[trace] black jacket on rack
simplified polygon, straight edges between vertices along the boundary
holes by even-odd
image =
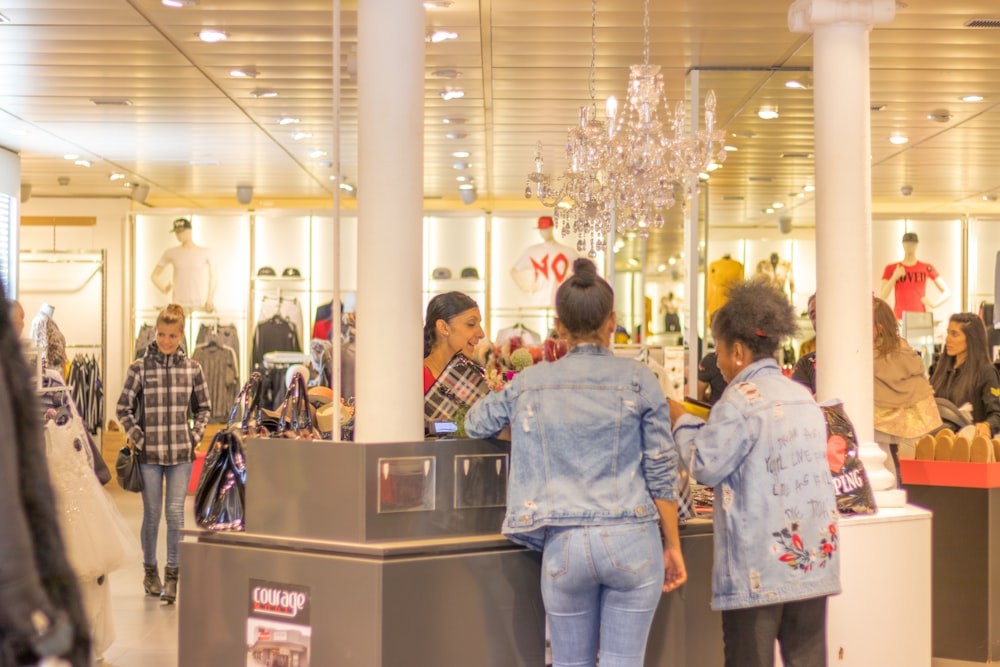
[[[262,369],[263,358],[266,353],[281,351],[302,352],[295,326],[287,320],[278,315],[276,315],[257,324],[252,342],[252,368],[257,371]]]

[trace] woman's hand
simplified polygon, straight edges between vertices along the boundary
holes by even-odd
[[[687,581],[687,574],[683,556],[680,548],[666,548],[663,552],[665,577],[664,578],[663,592],[666,593],[677,589]]]

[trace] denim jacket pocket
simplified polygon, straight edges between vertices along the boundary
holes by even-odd
[[[618,570],[625,572],[638,574],[647,570],[654,561],[654,551],[650,538],[649,523],[641,523],[610,527],[601,527],[600,532],[601,540],[607,552],[611,564]]]

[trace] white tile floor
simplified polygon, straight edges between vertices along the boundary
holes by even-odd
[[[141,561],[113,573],[110,580],[117,639],[104,654],[103,666],[108,667],[178,667],[178,607],[182,602],[180,596],[176,605],[165,605],[157,598],[146,596],[142,588],[143,570]],[[142,517],[141,499],[139,495],[123,491],[112,481],[107,487],[125,518],[138,536]],[[165,544],[165,524],[160,525],[158,560],[161,568],[166,561]],[[184,520],[192,522],[191,496],[189,495]]]

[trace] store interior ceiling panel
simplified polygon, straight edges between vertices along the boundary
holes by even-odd
[[[23,182],[31,185],[31,197],[122,197],[129,187],[148,186],[144,207],[236,207],[236,185],[252,185],[255,206],[329,205],[336,181],[333,167],[332,4],[331,0],[199,0],[184,7],[166,7],[158,0],[0,0],[0,139],[0,145],[21,155]],[[566,132],[590,100],[591,3],[584,0],[453,0],[449,6],[426,9],[426,29],[456,31],[458,39],[425,45],[425,198],[459,208],[456,176],[472,176],[479,199],[470,208],[505,210],[524,205],[525,176],[532,169],[535,143],[542,140],[547,170],[563,171]],[[873,213],[935,216],[998,215],[1000,187],[1000,28],[965,26],[976,18],[1000,26],[998,0],[911,0],[899,3],[895,21],[870,32]],[[701,93],[714,88],[728,143],[736,148],[708,183],[708,203],[713,226],[774,227],[780,215],[790,215],[797,226],[813,225],[812,196],[802,188],[813,183],[812,35],[788,32],[789,0],[651,0],[650,61],[663,67],[669,100],[686,99],[697,71]],[[607,96],[623,99],[630,65],[642,62],[642,0],[598,0],[595,99],[601,113]],[[357,0],[341,1],[341,171],[346,182],[357,186]],[[204,27],[228,32],[227,41],[205,44],[196,34]],[[438,94],[448,86],[463,88],[464,98],[445,102]],[[780,118],[766,122],[756,115],[762,105],[777,106]],[[254,68],[257,78],[233,78],[235,68]],[[909,144],[890,144],[893,133],[908,135]],[[253,90],[275,90],[278,97],[253,97]],[[959,98],[972,93],[984,99],[969,103]],[[280,125],[281,117],[298,118],[298,124]],[[785,208],[765,213],[775,201]],[[785,87],[793,79],[805,88]]]

